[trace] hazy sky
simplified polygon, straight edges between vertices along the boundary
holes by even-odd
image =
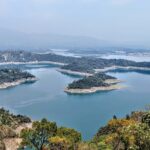
[[[0,28],[11,29],[31,33],[29,32],[46,33],[53,33],[71,35],[82,35],[87,36],[96,37],[100,39],[111,41],[124,42],[136,42],[146,46],[150,46],[150,0],[0,0]]]

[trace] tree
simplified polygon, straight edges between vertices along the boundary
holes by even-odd
[[[117,119],[117,116],[115,115],[114,114],[113,119]]]
[[[121,141],[123,142],[127,149],[131,148],[133,149],[144,150],[148,150],[150,147],[150,129],[148,125],[146,125],[148,124],[139,123],[126,127],[123,128],[120,134],[121,136]]]
[[[57,135],[61,137],[65,137],[71,141],[72,143],[76,143],[80,141],[81,141],[82,137],[81,139],[81,133],[80,133],[75,130],[70,128],[60,127],[59,129],[58,127],[57,134]]]
[[[57,131],[57,127],[55,122],[49,122],[45,119],[40,120],[42,121],[37,121],[33,122],[32,129],[23,129],[21,133],[21,138],[23,138],[22,145],[25,146],[29,146],[37,150],[42,150],[43,147],[48,143],[48,139],[53,136],[55,136]]]
[[[56,137],[51,137],[49,140],[49,144],[50,150],[67,150],[72,149],[72,144],[70,140],[65,137],[54,136]]]
[[[145,112],[147,113],[143,114],[142,118],[142,122],[148,124],[150,127],[150,112]]]
[[[126,117],[127,121],[128,120],[130,119],[130,115],[127,114]]]

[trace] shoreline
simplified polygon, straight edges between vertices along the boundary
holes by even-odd
[[[36,77],[32,77],[34,78],[29,78],[25,79],[25,78],[17,80],[13,82],[7,82],[0,84],[0,91],[2,89],[6,89],[12,87],[22,84],[27,83],[34,82],[38,80]]]
[[[62,66],[66,65],[68,64],[58,62],[48,61],[31,61],[29,62],[0,62],[0,65],[6,65],[13,64],[11,65],[25,64],[44,64],[44,63],[57,65]]]
[[[126,67],[118,66],[114,66],[110,67],[106,67],[102,69],[94,69],[95,72],[94,73],[106,72],[109,71],[119,69],[123,69],[131,71],[133,70],[134,72],[134,70],[137,71],[135,70],[143,71],[141,70],[146,71],[150,71],[150,68],[146,67],[134,67],[130,66]],[[94,74],[90,73],[87,73],[78,71],[74,71],[67,69],[63,69],[60,68],[56,70],[62,73],[71,75],[84,76],[91,76]]]
[[[150,68],[146,67],[139,67],[129,66],[125,67],[121,66],[113,66],[109,67],[105,67],[102,69],[94,69],[95,71],[95,73],[102,72],[106,72],[112,70],[118,69],[133,70],[138,70],[142,71],[142,70],[146,71],[150,71]],[[62,66],[68,65],[65,63],[58,62],[52,61],[30,61],[28,62],[0,62],[0,65],[7,65],[11,64],[9,65],[13,64],[11,65],[26,64],[46,64],[44,63],[48,64],[52,64]],[[63,69],[59,68],[61,69],[56,69],[60,72],[72,75],[87,76],[94,75],[91,73],[82,72],[78,71],[74,71],[67,69]]]
[[[93,74],[81,72],[75,71],[64,69],[57,69],[58,72],[59,70],[59,72],[71,75],[86,76],[92,76]]]
[[[111,84],[111,85],[104,87],[105,86],[93,87],[86,89],[69,89],[67,88],[69,87],[65,88],[64,92],[68,93],[69,94],[87,94],[94,93],[102,91],[106,91],[117,90],[121,89],[125,86],[117,84],[124,81],[122,81],[117,79],[107,79],[109,80],[105,80],[104,82],[110,84]]]
[[[121,69],[130,70],[134,70],[132,71],[137,70],[143,71],[141,70],[146,71],[150,71],[150,68],[146,67],[138,67],[130,66],[126,67],[120,66],[113,66],[109,67],[106,67],[102,69],[94,69],[96,73],[101,72],[105,72],[117,69]]]
[[[105,91],[118,90],[123,88],[123,86],[119,85],[111,85],[107,87],[94,87],[87,89],[69,89],[67,87],[64,91],[69,94],[89,94],[98,92],[103,91]]]

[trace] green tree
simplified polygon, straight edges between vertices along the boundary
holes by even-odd
[[[111,144],[114,150],[122,149],[125,150],[148,150],[150,147],[150,129],[148,125],[142,123],[138,123],[136,124],[132,124],[128,126],[125,126],[121,128],[114,133],[107,135],[106,140],[105,138],[105,143],[110,144]]]
[[[65,137],[69,139],[72,143],[76,143],[80,141],[81,141],[82,137],[81,138],[81,133],[80,133],[75,130],[70,128],[60,127],[59,129],[58,127],[57,134],[57,135],[61,137]]]
[[[57,127],[55,122],[49,122],[45,119],[40,120],[42,121],[37,121],[33,122],[32,129],[23,129],[21,133],[21,137],[23,140],[22,142],[22,146],[29,146],[37,150],[42,150],[44,146],[48,143],[48,139],[53,136],[55,136],[57,131]]]
[[[72,144],[70,140],[65,137],[64,137],[54,136],[56,137],[51,137],[49,140],[49,146],[47,146],[51,149],[49,150],[72,150]]]
[[[148,124],[150,127],[150,112],[147,112],[143,114],[142,118],[142,122]]]

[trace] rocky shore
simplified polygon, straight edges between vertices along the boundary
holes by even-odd
[[[102,87],[94,87],[87,89],[70,89],[66,88],[64,91],[69,94],[87,94],[94,93],[102,91],[105,91],[118,90],[123,88],[123,86],[117,84],[113,84],[111,85],[106,87],[100,86]]]
[[[22,84],[26,83],[30,83],[34,82],[38,80],[36,77],[31,77],[33,78],[29,77],[31,78],[26,78],[17,80],[13,82],[7,82],[0,84],[0,89],[4,89],[16,86]]]
[[[3,89],[19,85],[19,84],[28,83],[34,82],[38,80],[37,79],[35,76],[28,72],[20,70],[20,69],[11,68],[7,69],[6,68],[4,69],[0,69],[0,89]]]

